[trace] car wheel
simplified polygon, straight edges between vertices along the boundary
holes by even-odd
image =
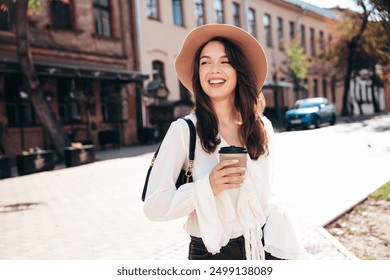
[[[336,121],[336,115],[333,114],[330,121],[330,125],[334,125]]]
[[[315,128],[320,128],[321,124],[321,120],[319,116],[315,116],[314,120],[314,124]]]

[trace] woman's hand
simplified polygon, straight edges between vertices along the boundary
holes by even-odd
[[[226,160],[219,163],[214,167],[209,176],[210,185],[215,196],[219,194],[226,189],[230,189],[237,188],[241,187],[244,181],[246,168],[237,166],[238,160]]]

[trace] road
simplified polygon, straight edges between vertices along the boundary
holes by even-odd
[[[346,123],[348,122],[339,123],[334,126],[326,126],[319,129],[301,130],[276,134],[277,152],[277,174],[276,192],[284,203],[290,206],[309,222],[323,226],[335,218],[339,213],[344,212],[390,179],[390,119],[389,115],[378,116],[378,117],[357,122]],[[295,202],[299,201],[299,205]]]

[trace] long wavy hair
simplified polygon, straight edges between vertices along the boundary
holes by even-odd
[[[237,83],[235,91],[234,105],[236,109],[240,114],[242,123],[239,129],[239,133],[244,142],[251,159],[257,159],[262,155],[268,153],[268,141],[264,125],[260,117],[264,109],[264,99],[261,92],[258,92],[254,75],[248,65],[249,65],[240,47],[225,38],[215,37],[201,46],[196,53],[193,68],[192,83],[195,96],[195,112],[197,119],[197,133],[200,139],[203,150],[209,153],[214,152],[218,144],[222,141],[218,136],[218,120],[210,99],[201,87],[199,73],[200,55],[205,45],[212,41],[216,41],[220,42],[224,45],[226,54],[232,67],[237,71]]]

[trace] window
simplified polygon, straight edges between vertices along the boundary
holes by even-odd
[[[240,27],[241,27],[240,10],[240,5],[237,3],[233,3],[232,9],[233,13],[233,21],[235,26]]]
[[[111,36],[111,22],[110,15],[109,0],[93,0],[94,15],[95,25],[95,30],[96,34],[104,36]]]
[[[175,25],[180,26],[184,26],[183,15],[182,5],[182,1],[180,0],[172,0],[173,16],[173,21]]]
[[[324,33],[323,31],[319,31],[319,43],[321,52],[324,52],[325,50],[325,42]]]
[[[5,95],[6,111],[8,122],[9,127],[33,125],[35,124],[35,116],[33,107],[27,95],[21,89],[22,81],[22,77],[15,75],[10,76],[5,76],[5,83],[4,87]]]
[[[310,28],[310,44],[311,56],[314,57],[316,56],[316,45],[315,32],[314,28]]]
[[[278,17],[276,21],[277,32],[278,44],[279,50],[284,50],[283,41],[284,37],[283,26],[283,19],[279,17]]]
[[[322,89],[323,97],[327,98],[327,81],[328,80],[324,79],[322,81]]]
[[[221,24],[225,23],[224,22],[224,15],[223,4],[223,0],[214,0],[214,7],[216,19],[216,23]]]
[[[248,26],[249,30],[248,30],[250,34],[256,38],[257,36],[256,21],[255,14],[255,10],[253,8],[249,8],[248,13]]]
[[[120,86],[115,85],[109,81],[101,81],[101,107],[103,122],[114,123],[124,120],[122,113],[122,99],[120,95],[120,90],[121,90]]]
[[[156,60],[152,62],[153,76],[153,80],[157,80],[160,79],[165,85],[165,78],[164,63],[160,61]]]
[[[72,2],[70,1],[63,1],[51,0],[50,3],[50,10],[52,27],[58,29],[71,29],[73,28],[72,11]]]
[[[289,29],[290,41],[294,41],[295,39],[295,23],[292,21],[290,21],[289,24]]]
[[[146,0],[146,15],[148,19],[150,19],[159,20],[160,18],[159,5],[158,0]]]
[[[3,7],[1,3],[0,6],[0,30],[10,31],[14,29],[15,25],[15,20],[16,16],[15,11],[15,2],[11,0],[4,0],[0,2],[4,5]]]
[[[306,42],[305,27],[304,25],[300,25],[300,31],[299,29],[300,39],[300,47],[303,48],[305,53],[306,53]]]
[[[196,21],[197,26],[200,26],[205,24],[204,9],[204,1],[202,0],[194,0],[195,7],[195,11]]]
[[[272,43],[271,25],[271,16],[268,14],[264,14],[263,19],[264,29],[265,27],[266,44],[268,47],[272,47],[273,46]]]
[[[62,124],[72,124],[81,122],[80,104],[79,102],[80,98],[75,80],[61,79],[57,79],[57,89],[58,101],[59,113],[61,120]]]

